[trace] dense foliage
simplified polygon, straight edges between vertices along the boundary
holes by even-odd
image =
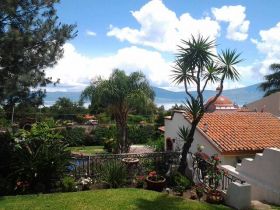
[[[129,149],[130,143],[128,139],[128,131],[127,133],[128,125],[127,127],[128,114],[133,111],[135,107],[140,105],[143,106],[152,102],[154,98],[154,93],[145,76],[145,75],[140,72],[134,72],[127,76],[124,71],[116,69],[110,76],[108,80],[104,80],[100,78],[92,83],[89,87],[85,89],[81,97],[90,99],[92,104],[98,104],[107,108],[112,115],[116,123],[117,131],[117,138],[116,136],[117,144],[117,152],[127,152]]]
[[[113,160],[109,161],[108,161],[102,165],[101,165],[99,173],[100,175],[100,180],[106,184],[110,188],[117,188],[122,186],[126,183],[127,179],[127,171],[123,164],[117,161]]]
[[[1,0],[0,9],[0,72],[1,76],[0,81],[0,104],[4,105],[7,109],[15,104],[27,101],[33,104],[38,105],[42,103],[42,99],[44,92],[41,87],[53,82],[52,78],[46,77],[45,69],[56,64],[57,60],[63,56],[63,46],[67,40],[76,36],[74,25],[63,24],[59,22],[55,6],[60,0],[27,0],[23,1],[19,0],[14,1],[8,0]],[[33,88],[32,92],[30,88]]]
[[[265,91],[265,95],[263,96],[267,96],[271,94],[276,92],[280,92],[280,64],[275,63],[275,64],[270,65],[270,69],[272,70],[272,73],[267,75],[264,77],[266,81],[264,82],[259,86],[261,90]]]
[[[62,137],[63,135],[64,140],[68,145],[69,146],[77,146],[84,145],[86,139],[86,135],[85,130],[84,128],[78,127],[73,128],[69,127],[70,128],[62,129],[61,132]]]
[[[14,153],[14,142],[9,132],[0,132],[0,179],[0,195],[7,194],[7,192],[11,192],[14,186],[12,184],[11,178],[8,176],[11,174],[12,170],[11,166],[12,160]]]
[[[73,120],[77,121],[77,119],[80,120],[79,117],[79,115],[87,113],[82,103],[72,102],[69,98],[61,97],[63,98],[58,98],[58,99],[53,106],[51,106],[49,111],[51,112],[52,116],[56,119]]]
[[[2,177],[6,178],[8,189],[4,189],[6,193],[13,193],[13,189],[17,193],[44,192],[49,192],[56,187],[57,182],[63,177],[69,163],[70,153],[66,149],[67,145],[62,140],[62,136],[54,129],[49,127],[47,123],[39,123],[33,125],[30,131],[21,130],[15,135],[17,136],[13,141],[6,137],[4,140],[6,144],[5,150],[3,154],[7,155],[9,162],[2,164],[1,162],[1,166],[6,168],[9,174],[1,174]]]

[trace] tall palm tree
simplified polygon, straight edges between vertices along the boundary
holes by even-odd
[[[177,55],[173,72],[173,81],[177,84],[183,83],[187,97],[185,105],[185,109],[192,117],[191,126],[185,134],[187,135],[185,138],[179,137],[185,140],[182,151],[182,155],[179,170],[184,175],[187,164],[186,157],[194,139],[194,135],[196,128],[209,106],[214,103],[221,94],[223,90],[223,86],[225,79],[234,80],[239,80],[239,74],[237,69],[233,66],[241,62],[240,55],[234,50],[227,49],[217,56],[212,53],[214,47],[216,47],[214,40],[209,40],[209,38],[203,38],[201,35],[196,38],[192,36],[192,38],[188,41],[182,40],[183,45],[179,46],[179,51]],[[211,101],[204,105],[204,99],[203,94],[208,84],[212,83],[219,83],[220,89],[216,94]],[[191,86],[195,86],[196,92],[194,95],[189,90]]]
[[[114,117],[116,125],[118,131],[117,138],[117,152],[128,152],[130,144],[128,140],[127,131],[127,119],[129,112],[133,111],[135,105],[143,104],[143,106],[148,103],[154,100],[154,93],[146,78],[144,74],[140,72],[134,72],[127,76],[124,71],[115,69],[107,81],[100,78],[96,81],[91,84],[88,88],[86,88],[82,94],[82,97],[91,99],[91,101],[97,104],[107,107],[109,111]]]
[[[275,63],[270,65],[270,69],[274,72],[270,74],[269,74],[264,77],[266,81],[260,84],[259,88],[264,91],[265,91],[265,95],[263,96],[267,96],[271,94],[276,92],[280,92],[280,63]]]

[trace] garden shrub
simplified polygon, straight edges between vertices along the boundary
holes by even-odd
[[[85,146],[88,146],[101,145],[96,142],[93,134],[87,134],[86,132],[84,139],[83,138],[83,143],[81,143]]]
[[[69,127],[67,128],[62,130],[61,133],[64,138],[64,141],[70,146],[79,146],[83,145],[84,142],[86,137],[85,129],[81,127]]]
[[[0,195],[3,195],[12,193],[14,186],[12,180],[8,175],[12,172],[11,165],[11,161],[13,157],[14,153],[14,142],[9,132],[5,132],[0,132],[0,180]]]
[[[0,128],[7,128],[10,124],[8,120],[1,116],[1,111],[0,114]]]
[[[103,163],[100,167],[99,171],[100,177],[100,181],[101,181],[107,185],[108,185],[109,188],[118,188],[126,184],[127,176],[127,171],[123,164],[117,161],[113,160],[109,161],[107,161]]]
[[[131,124],[138,124],[142,121],[146,121],[147,119],[147,118],[141,115],[134,115],[130,114],[129,116],[128,114],[128,123]]]
[[[104,141],[104,149],[108,151],[110,153],[115,149],[116,145],[116,140],[112,139],[108,139]]]
[[[185,176],[184,176],[180,173],[176,171],[176,172],[171,173],[170,180],[170,185],[176,188],[178,188],[184,191],[184,190],[189,189],[190,189],[192,182]]]
[[[99,123],[102,124],[106,124],[111,123],[112,120],[110,116],[105,112],[104,112],[102,113],[101,113],[96,116],[98,120]]]
[[[132,143],[133,144],[144,144],[148,142],[148,140],[154,137],[155,133],[154,127],[151,125],[132,125],[128,127],[128,137]]]
[[[165,146],[164,141],[164,137],[163,135],[158,138],[154,140],[155,139],[149,139],[148,143],[147,143],[150,147],[155,148],[153,149],[157,152],[163,152],[165,148],[163,147]]]
[[[20,130],[16,137],[15,151],[13,155],[12,166],[13,173],[10,176],[14,177],[15,185],[15,189],[17,193],[42,192],[50,192],[55,187],[57,183],[64,175],[69,165],[70,153],[67,149],[67,145],[62,140],[63,137],[55,130],[49,127],[47,123],[39,123],[33,125],[30,131]]]
[[[77,186],[75,180],[75,178],[71,176],[65,176],[61,181],[61,185],[63,193],[64,192],[73,192],[77,190],[76,187]]]
[[[114,125],[110,126],[99,126],[95,128],[92,132],[93,136],[94,145],[105,145],[105,141],[109,140],[110,139],[115,139],[116,137],[116,131],[117,133],[116,126]]]
[[[82,124],[83,124],[88,120],[84,119],[83,115],[79,114],[75,115],[74,121],[75,120],[77,123]]]

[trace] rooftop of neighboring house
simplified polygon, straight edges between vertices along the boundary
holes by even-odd
[[[280,92],[276,92],[259,100],[252,102],[246,105],[248,109],[253,110],[269,112],[278,117],[280,117]]]
[[[216,99],[214,103],[213,103],[208,107],[206,111],[208,112],[221,111],[234,111],[238,109],[239,107],[235,104],[228,98],[225,96],[220,95],[217,99]],[[205,104],[206,107],[215,97],[216,96],[214,96],[212,97],[210,97]],[[217,92],[220,91],[220,87],[217,87],[216,90]]]

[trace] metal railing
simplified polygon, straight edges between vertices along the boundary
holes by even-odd
[[[210,167],[213,167],[212,163],[195,155],[196,154],[192,154],[193,164],[194,180],[203,184],[208,188],[210,188],[209,184],[210,185],[214,183],[212,182],[214,181],[208,180],[208,171]],[[219,182],[219,190],[226,191],[231,183],[234,182],[238,182],[242,184],[246,182],[245,181],[231,174],[227,171],[224,169],[218,168],[219,171],[220,169],[221,178]]]
[[[102,165],[110,161],[116,161],[121,162],[125,158],[136,158],[140,161],[133,167],[128,169],[134,172],[129,174],[145,175],[152,170],[155,170],[163,175],[167,172],[171,165],[178,165],[180,160],[180,152],[155,152],[153,153],[149,153],[135,154],[131,153],[119,154],[99,154],[87,156],[79,155],[74,155],[71,160],[72,164],[70,170],[73,175],[77,178],[79,178],[83,176],[98,177],[99,170]],[[211,184],[211,180],[207,182],[207,177],[208,169],[212,167],[212,163],[206,160],[200,158],[194,154],[189,153],[190,161],[192,164],[193,176],[194,182],[198,182],[202,183],[209,188],[209,184]],[[227,191],[228,187],[231,182],[238,182],[242,184],[246,182],[228,173],[223,169],[219,169],[224,172],[220,174],[222,175],[219,185],[219,190]]]
[[[137,158],[139,161],[133,169],[139,175],[143,175],[147,174],[150,170],[156,170],[157,172],[166,173],[169,168],[171,164],[178,164],[179,160],[180,152],[155,152],[153,153],[147,153],[135,154],[131,153],[119,154],[99,154],[87,156],[79,155],[73,155],[71,161],[72,165],[69,168],[70,172],[77,178],[84,176],[97,177],[100,166],[101,166],[109,161],[114,161],[123,162],[122,160],[125,158]]]

